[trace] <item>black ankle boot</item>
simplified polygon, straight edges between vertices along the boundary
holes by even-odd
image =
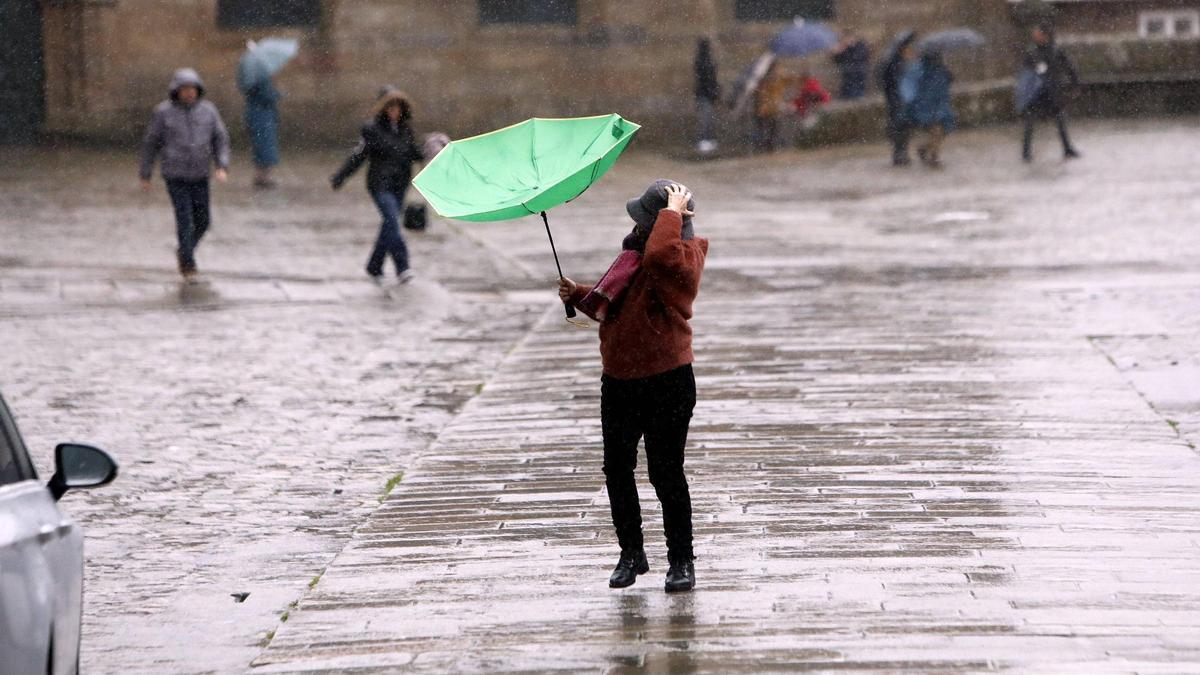
[[[643,549],[629,552],[622,551],[620,558],[610,577],[609,584],[610,588],[624,588],[634,584],[638,575],[648,572],[649,568],[647,559]]]
[[[672,561],[666,576],[665,589],[667,593],[689,591],[693,589],[695,584],[695,580],[694,563],[690,560],[681,560],[679,561]]]

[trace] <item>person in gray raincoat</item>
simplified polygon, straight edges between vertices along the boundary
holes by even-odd
[[[167,98],[156,106],[143,140],[139,174],[143,190],[149,190],[154,163],[161,158],[161,171],[174,209],[178,242],[177,259],[180,272],[187,279],[191,279],[198,273],[194,255],[196,247],[210,226],[209,178],[212,174],[221,182],[226,181],[230,157],[229,135],[216,106],[204,97],[204,84],[194,69],[184,68],[176,71],[172,77]]]
[[[1074,159],[1080,156],[1069,138],[1063,101],[1065,86],[1078,84],[1078,76],[1072,63],[1054,39],[1051,27],[1043,25],[1032,28],[1032,43],[1024,57],[1023,71],[1019,77],[1018,107],[1024,123],[1022,147],[1022,157],[1025,162],[1032,162],[1032,142],[1035,123],[1038,118],[1054,118],[1058,131],[1065,159]]]

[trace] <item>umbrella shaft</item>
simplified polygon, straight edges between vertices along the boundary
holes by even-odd
[[[547,212],[543,211],[540,214],[545,226],[546,231],[549,239],[557,270],[560,278],[563,278],[563,275],[557,254],[552,235],[548,222]]]

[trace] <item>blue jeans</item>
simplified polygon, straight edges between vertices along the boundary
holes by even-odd
[[[385,190],[371,191],[371,196],[382,217],[380,231],[367,265],[367,273],[373,276],[382,276],[386,256],[391,255],[398,275],[404,272],[409,268],[407,247],[400,231],[400,220],[403,194]]]
[[[181,271],[195,270],[194,250],[210,226],[209,184],[207,179],[199,180],[165,179],[166,186],[175,212],[178,244],[178,257]]]

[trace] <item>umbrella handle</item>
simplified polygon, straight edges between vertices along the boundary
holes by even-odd
[[[540,214],[545,226],[546,231],[549,239],[557,269],[560,279],[564,278],[561,268],[548,222],[547,212],[543,211]],[[568,300],[564,304],[566,316],[568,319],[576,317],[577,314],[574,306]]]

